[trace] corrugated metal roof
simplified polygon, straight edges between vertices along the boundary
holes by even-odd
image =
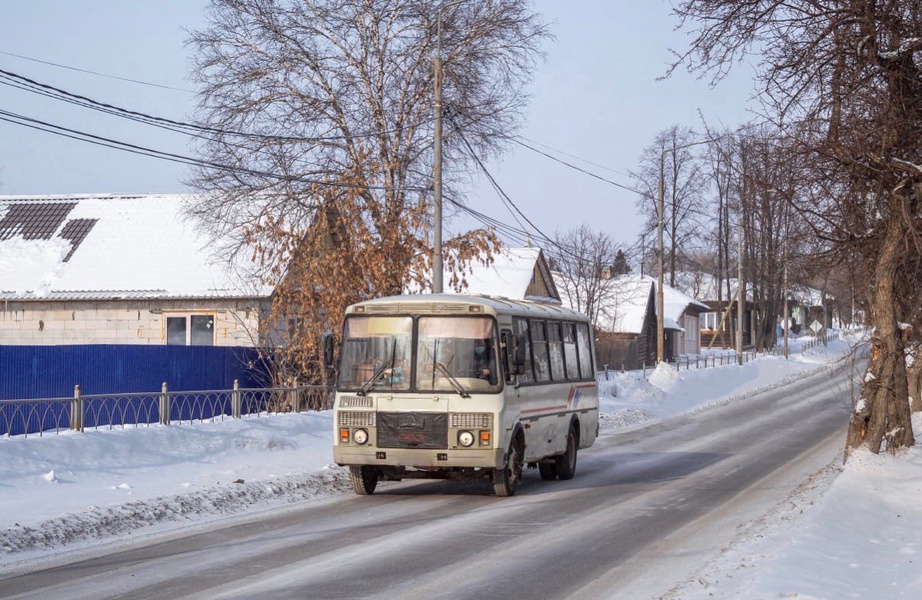
[[[0,196],[0,298],[7,300],[101,300],[115,298],[248,298],[269,296],[272,290],[262,285],[251,274],[253,265],[231,264],[225,257],[215,254],[213,240],[184,217],[183,210],[188,195],[144,195]]]

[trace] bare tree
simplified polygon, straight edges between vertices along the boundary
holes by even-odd
[[[328,292],[339,299],[401,293],[411,281],[428,287],[433,171],[434,57],[440,53],[443,107],[464,130],[465,140],[481,158],[496,154],[516,125],[527,96],[522,92],[540,55],[540,45],[549,32],[525,0],[449,3],[421,0],[211,0],[208,8],[209,26],[191,35],[190,44],[196,50],[193,75],[200,86],[200,119],[208,128],[200,149],[209,166],[197,170],[191,182],[201,192],[191,214],[212,229],[216,240],[230,252],[252,253],[265,281],[303,293],[320,285],[342,287]],[[448,200],[470,157],[459,149],[459,138],[450,127],[444,134],[445,196]],[[455,247],[471,244],[490,253],[497,239],[487,230],[454,241]],[[363,265],[367,256],[382,260],[365,266],[372,271],[349,269],[344,276],[328,271],[331,264]],[[451,239],[444,247],[445,263],[464,269],[466,254],[453,252]],[[310,304],[327,315],[338,307],[318,304],[325,295],[317,293]],[[330,222],[337,223],[321,235],[312,235]],[[362,232],[358,238],[346,238],[352,229]],[[278,293],[279,302],[291,294]]]
[[[699,157],[693,144],[702,140],[689,129],[674,126],[657,135],[653,143],[643,151],[638,170],[632,174],[642,195],[638,202],[639,210],[646,216],[645,239],[651,244],[656,238],[652,233],[657,231],[659,217],[658,210],[659,186],[663,181],[664,205],[664,268],[669,274],[668,285],[676,286],[676,273],[692,250],[691,243],[700,238],[703,195],[707,182]]]
[[[871,267],[867,287],[869,318],[875,329],[873,349],[860,397],[850,420],[847,448],[866,447],[876,453],[884,447],[891,452],[914,443],[910,417],[903,331],[899,328],[909,306],[918,306],[917,285],[905,286],[904,281],[917,281],[921,243],[918,224],[922,192],[922,147],[918,142],[922,126],[922,82],[918,63],[922,48],[922,0],[880,1],[868,0],[683,0],[675,10],[683,25],[694,29],[691,45],[676,62],[722,77],[740,56],[757,48],[761,54],[760,77],[764,104],[781,127],[801,122],[802,148],[810,151],[818,176],[815,184],[827,192],[797,206],[842,256],[858,256]]]
[[[559,286],[568,300],[571,308],[587,315],[593,324],[597,325],[600,304],[612,286],[613,271],[617,265],[625,266],[622,251],[609,235],[591,230],[588,226],[583,225],[564,234],[556,236],[553,260]],[[620,264],[618,260],[619,253],[622,259]]]

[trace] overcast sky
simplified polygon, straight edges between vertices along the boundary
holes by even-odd
[[[538,0],[534,5],[551,24],[557,40],[546,45],[547,59],[536,74],[521,134],[564,159],[614,182],[632,185],[627,174],[656,133],[675,124],[700,128],[699,112],[712,124],[733,126],[747,119],[747,99],[752,95],[751,69],[745,66],[715,89],[683,72],[660,82],[670,58],[669,48],[681,48],[685,35],[675,32],[668,2],[660,0],[581,0],[577,2]],[[189,120],[194,113],[193,85],[187,79],[189,60],[185,30],[203,27],[205,0],[32,0],[6,4],[0,26],[0,68],[97,100],[162,117]],[[184,191],[185,166],[69,139],[0,121],[0,194],[144,193]],[[488,169],[520,209],[545,235],[572,229],[584,223],[626,245],[634,244],[641,227],[635,195],[519,147],[511,149],[504,159],[488,164]],[[131,123],[5,86],[0,87],[0,110],[180,155],[191,153],[182,136]],[[515,221],[488,184],[476,183],[468,189],[467,200],[472,207],[508,224]],[[120,77],[156,83],[173,89],[138,84],[25,60],[11,54]],[[462,219],[445,226],[448,233],[469,226]]]

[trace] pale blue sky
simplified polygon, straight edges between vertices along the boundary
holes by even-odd
[[[673,125],[700,126],[699,111],[713,124],[733,126],[747,119],[746,102],[751,93],[750,70],[744,67],[715,89],[683,72],[666,81],[658,81],[670,58],[668,47],[681,47],[683,35],[674,32],[668,2],[657,0],[590,0],[567,2],[539,0],[534,5],[552,24],[557,40],[546,45],[547,59],[536,73],[522,131],[526,138],[604,166],[609,170],[561,157],[615,182],[632,185],[627,175],[656,133]],[[4,3],[4,16],[0,23],[0,51],[98,72],[190,90],[185,29],[203,27],[205,0],[31,0]],[[185,166],[67,139],[0,121],[0,194],[142,193],[183,191]],[[565,167],[523,148],[512,147],[504,159],[487,165],[494,177],[529,219],[548,235],[586,224],[628,246],[635,241],[643,220],[636,214],[636,195]],[[0,54],[0,68],[95,99],[158,116],[184,120],[192,117],[193,93],[145,86],[68,70]],[[182,136],[113,118],[0,85],[0,109],[135,144],[181,154],[191,153]],[[482,182],[471,187],[466,198],[472,207],[507,223],[515,223],[490,186]],[[461,218],[446,226],[446,234],[471,225]]]

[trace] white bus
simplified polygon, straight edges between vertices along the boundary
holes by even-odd
[[[347,308],[342,339],[334,413],[334,461],[349,468],[355,493],[372,495],[379,480],[491,478],[496,496],[513,496],[526,466],[537,466],[542,480],[571,479],[575,473],[578,449],[590,446],[598,435],[598,389],[595,376],[593,339],[587,317],[559,306],[495,297],[443,294],[388,297],[359,303]]]

